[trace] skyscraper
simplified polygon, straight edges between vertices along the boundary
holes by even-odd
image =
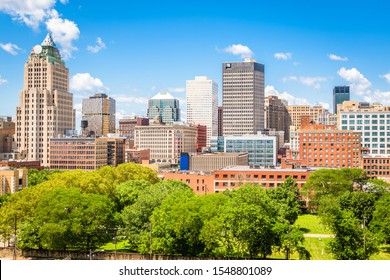
[[[277,131],[284,131],[284,137],[285,141],[289,141],[289,127],[291,124],[291,118],[288,111],[287,106],[287,101],[279,99],[277,96],[269,96],[265,98],[265,128],[271,129],[275,129]]]
[[[147,118],[152,119],[159,116],[163,123],[170,123],[180,121],[180,117],[179,100],[174,98],[170,93],[166,92],[162,92],[149,99],[148,105]]]
[[[349,101],[350,99],[350,87],[348,86],[335,86],[333,90],[333,113],[336,114],[337,114],[337,106],[338,104],[342,104],[345,101]]]
[[[222,67],[223,77],[223,91],[222,95],[223,117],[223,135],[232,135],[255,134],[259,131],[264,128],[264,65],[258,63],[253,59],[248,58],[243,62],[223,63]]]
[[[115,122],[116,104],[114,99],[109,97],[103,93],[99,93],[82,101],[82,120],[88,122],[88,126],[87,131],[92,131],[95,137],[105,136],[109,133],[115,133]]]
[[[210,140],[211,136],[217,136],[218,132],[218,86],[214,81],[210,80],[205,76],[196,76],[194,80],[187,80],[186,84],[187,122],[197,124],[206,125],[207,129],[207,140],[206,145],[210,147]]]
[[[24,88],[20,93],[20,105],[17,109],[16,139],[18,151],[28,160],[40,160],[43,166],[48,166],[49,148],[49,139],[63,136],[67,130],[75,130],[75,112],[73,108],[73,94],[69,93],[69,71],[64,62],[50,34],[48,34],[41,45],[34,46],[24,67]]]

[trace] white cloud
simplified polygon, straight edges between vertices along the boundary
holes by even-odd
[[[275,53],[274,56],[276,59],[281,60],[286,60],[291,59],[292,55],[290,52],[281,53],[283,52],[279,53]]]
[[[52,10],[50,14],[51,16],[46,22],[47,29],[52,33],[53,40],[61,46],[61,54],[64,60],[72,57],[72,52],[77,50],[77,48],[73,46],[73,40],[78,39],[80,32],[79,28],[77,26],[74,22],[67,19],[61,19],[57,11]]]
[[[5,84],[8,82],[7,80],[2,78],[0,74],[0,85]]]
[[[0,3],[0,10],[7,14],[11,15],[15,21],[22,22],[28,26],[36,30],[39,26],[47,17],[51,9],[55,4],[56,0],[11,0],[2,0]]]
[[[143,97],[139,97],[123,95],[115,95],[111,96],[116,100],[117,103],[129,103],[144,104],[148,104],[148,99]]]
[[[240,44],[234,44],[232,45],[227,47],[223,49],[224,52],[239,56],[242,58],[246,58],[251,57],[254,55],[253,51],[248,47],[244,45]]]
[[[106,48],[106,45],[105,44],[100,37],[97,37],[96,42],[97,44],[94,46],[87,45],[89,46],[87,46],[87,50],[92,53],[97,53],[101,50]]]
[[[347,69],[343,67],[337,72],[340,76],[351,84],[351,88],[352,88],[355,94],[362,96],[370,93],[371,82],[365,78],[363,74],[362,74],[355,68]]]
[[[186,91],[186,90],[185,88],[177,87],[175,88],[168,88],[168,92],[175,93],[181,93]]]
[[[100,92],[104,92],[109,90],[108,88],[104,87],[103,83],[99,78],[95,78],[93,77],[88,73],[77,73],[71,78],[70,83],[70,88],[75,91],[82,93],[86,93],[88,94]]]
[[[4,44],[0,43],[0,48],[1,48],[5,51],[13,55],[16,55],[21,49],[21,48],[14,44],[10,43]]]
[[[390,71],[388,74],[380,75],[381,78],[385,78],[388,83],[390,83]]]
[[[325,77],[311,77],[299,76],[301,77],[293,76],[287,76],[289,77],[285,77],[281,80],[284,82],[291,81],[298,81],[303,84],[309,86],[311,86],[317,89],[321,87],[320,83],[329,80]]]
[[[372,103],[377,102],[381,104],[386,106],[390,106],[390,93],[389,91],[385,92],[380,90],[375,90],[373,93],[370,89],[366,94],[362,96],[364,101]]]
[[[62,19],[59,15],[57,11],[52,8],[56,5],[56,0],[0,0],[0,11],[1,11],[12,16],[14,20],[22,22],[37,31],[41,23],[45,22],[47,30],[51,32],[54,40],[57,43],[61,46],[61,53],[64,59],[67,59],[71,57],[73,51],[78,49],[72,45],[73,40],[78,39],[80,32],[77,26],[74,22],[67,19]],[[69,0],[60,0],[61,4],[66,4]]]
[[[307,99],[306,98],[302,98],[296,97],[292,95],[285,91],[281,93],[276,90],[274,86],[268,85],[265,88],[265,96],[276,96],[280,99],[288,100],[287,101],[289,105],[309,105],[309,103]]]
[[[328,55],[329,59],[336,61],[348,61],[348,58],[346,57],[342,57],[334,54],[330,54]]]
[[[330,108],[330,104],[325,102],[319,101],[318,104],[327,110],[331,109]]]

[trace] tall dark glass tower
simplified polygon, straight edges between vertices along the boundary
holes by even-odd
[[[350,87],[348,86],[335,86],[333,90],[333,113],[336,114],[337,114],[337,106],[338,104],[342,104],[345,101],[349,101],[350,99]]]

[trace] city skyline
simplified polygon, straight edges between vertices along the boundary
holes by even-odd
[[[238,7],[233,2],[225,1],[223,5],[199,1],[185,5],[175,1],[164,3],[131,3],[120,1],[111,6],[100,2],[96,3],[71,0],[47,0],[39,4],[32,0],[28,6],[18,0],[12,2],[0,0],[0,95],[7,101],[0,104],[1,114],[15,117],[20,93],[23,88],[23,67],[33,46],[41,43],[47,32],[51,33],[70,72],[70,92],[74,94],[74,102],[78,119],[75,129],[80,129],[82,99],[100,92],[106,93],[117,101],[117,121],[122,115],[147,115],[147,100],[159,92],[167,91],[180,100],[183,120],[185,120],[185,82],[195,76],[207,76],[219,85],[219,105],[222,105],[222,78],[221,65],[225,62],[240,62],[246,57],[252,57],[265,66],[265,95],[274,94],[288,101],[290,105],[298,104],[323,105],[330,110],[332,106],[332,91],[335,85],[351,85],[351,100],[379,102],[390,106],[390,68],[388,64],[390,41],[387,35],[390,23],[386,21],[386,13],[390,4],[384,1],[373,1],[362,7],[351,1],[318,3],[313,7],[300,3],[281,1],[277,3],[262,3],[250,0],[247,5]]]

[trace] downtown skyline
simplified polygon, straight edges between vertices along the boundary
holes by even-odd
[[[43,41],[47,32],[51,33],[70,72],[70,90],[74,95],[74,104],[77,114],[76,129],[80,129],[81,109],[82,100],[102,91],[117,101],[117,120],[125,115],[137,115],[146,116],[148,99],[160,92],[167,91],[180,100],[182,118],[185,122],[185,83],[197,76],[207,76],[218,84],[220,106],[222,102],[222,62],[241,62],[246,57],[254,57],[257,62],[265,65],[265,95],[276,95],[288,101],[290,105],[307,104],[323,105],[332,112],[332,91],[335,85],[351,85],[351,100],[375,102],[390,105],[390,74],[389,55],[390,39],[387,34],[390,24],[386,19],[386,12],[390,6],[386,1],[372,1],[361,7],[354,1],[322,1],[312,8],[305,1],[295,2],[261,3],[264,1],[249,1],[246,6],[239,6],[234,2],[224,0],[224,5],[204,1],[188,2],[184,5],[178,1],[138,3],[131,1],[119,1],[111,6],[103,2],[77,1],[73,0],[15,1],[0,0],[0,95],[5,102],[1,102],[0,114],[15,117],[20,92],[23,88],[23,67],[32,48]]]

